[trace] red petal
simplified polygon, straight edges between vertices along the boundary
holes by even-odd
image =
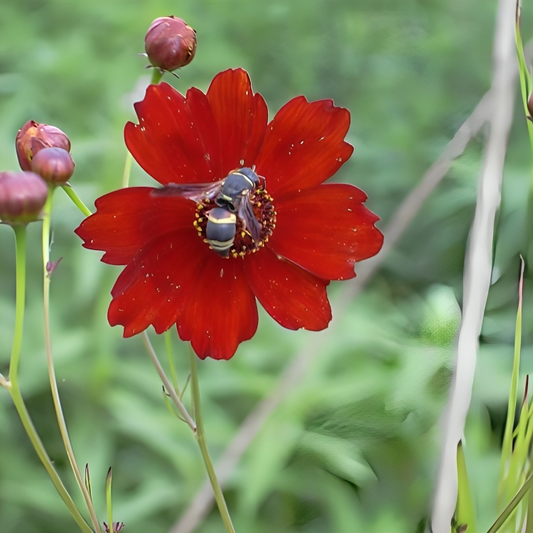
[[[156,85],[149,85],[144,100],[134,105],[141,124],[127,123],[125,129],[125,141],[128,148],[138,163],[145,171],[162,184],[175,183],[198,183],[215,181],[224,178],[219,173],[219,140],[216,134],[216,125],[205,96],[198,89],[192,89],[188,92],[187,99],[167,83]],[[188,102],[190,98],[193,102],[192,110]]]
[[[294,330],[302,328],[314,331],[318,331],[326,328],[331,319],[331,310],[325,289],[330,282],[319,278],[282,258],[277,257],[273,252],[266,248],[246,258],[245,265],[245,272],[249,283],[255,295],[268,313],[283,327]]]
[[[189,200],[177,197],[151,196],[153,188],[143,187],[133,187],[118,190],[98,198],[95,203],[97,211],[82,222],[75,232],[85,241],[83,245],[85,248],[106,251],[101,261],[111,264],[122,265],[127,264],[145,243],[159,236],[186,227],[197,238],[193,227],[195,204]]]
[[[268,191],[276,200],[284,195],[319,185],[336,173],[353,152],[353,147],[344,141],[350,122],[350,116],[348,110],[334,106],[332,100],[324,100],[311,103],[301,96],[293,99],[280,109],[268,126],[263,145],[256,163],[258,173],[266,178]]]
[[[319,277],[325,279],[347,279],[355,276],[354,263],[375,255],[382,247],[383,237],[374,224],[379,218],[361,204],[367,199],[365,193],[352,185],[342,184],[325,184],[293,195],[275,203],[277,214],[276,228],[268,243],[269,247],[277,254],[290,260]]]
[[[215,76],[207,92],[207,98],[211,106],[218,128],[222,150],[222,169],[227,175],[231,170],[245,166],[252,167],[256,162],[258,151],[264,138],[268,117],[268,113],[265,101],[260,94],[253,93],[248,73],[242,69],[224,71]]]
[[[153,325],[157,333],[162,333],[177,321],[195,287],[197,273],[202,262],[208,261],[208,255],[212,253],[202,240],[188,230],[182,230],[172,233],[163,235],[142,247],[119,276],[111,292],[113,299],[108,310],[108,318],[110,325],[124,325],[124,336],[128,337],[136,334]]]
[[[190,340],[194,350],[200,358],[211,357],[215,359],[230,359],[234,354],[240,342],[250,339],[257,329],[258,317],[255,298],[246,280],[243,270],[243,261],[239,260],[219,258],[210,250],[211,257],[195,274],[195,290],[189,295],[186,307],[178,322],[178,331],[182,340]]]

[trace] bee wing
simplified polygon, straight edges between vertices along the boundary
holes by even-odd
[[[254,213],[253,208],[250,202],[248,195],[245,195],[242,199],[239,205],[238,210],[238,214],[244,223],[245,229],[250,232],[253,240],[256,245],[260,242],[260,238],[261,224],[257,220]]]
[[[180,184],[171,183],[161,188],[155,190],[150,194],[153,196],[178,196],[189,199],[198,203],[205,199],[211,199],[217,195],[221,188],[224,180],[216,182],[206,183]]]

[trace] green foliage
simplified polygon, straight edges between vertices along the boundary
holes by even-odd
[[[190,66],[166,80],[183,92],[192,85],[205,89],[218,70],[241,65],[250,71],[255,89],[266,97],[271,114],[296,94],[305,94],[309,99],[332,98],[353,113],[349,139],[356,152],[335,179],[359,185],[369,196],[368,207],[382,217],[381,229],[489,87],[496,2],[449,0],[416,1],[316,0],[221,2],[213,0],[102,2],[46,0],[6,0],[0,10],[0,170],[18,168],[13,145],[17,130],[29,119],[54,124],[70,135],[76,170],[72,184],[89,208],[97,196],[120,187],[126,152],[122,134],[125,121],[133,119],[132,102],[140,99],[150,78],[142,53],[144,32],[155,17],[172,13],[187,20],[198,32],[198,52]],[[439,449],[438,424],[449,384],[461,289],[464,249],[472,217],[483,138],[475,139],[404,235],[369,288],[337,320],[334,333],[260,431],[231,477],[225,492],[237,531],[293,533],[420,532],[428,514]],[[90,464],[92,490],[100,520],[106,519],[105,476],[113,465],[113,519],[126,522],[128,533],[166,533],[187,508],[205,479],[202,461],[188,429],[166,408],[158,379],[138,338],[124,340],[106,321],[109,291],[120,269],[99,263],[99,253],[83,250],[73,231],[83,218],[61,190],[54,197],[52,261],[64,257],[52,278],[52,337],[57,376],[71,436],[80,465]],[[512,135],[496,245],[495,278],[484,328],[472,415],[466,438],[473,443],[467,458],[482,529],[494,521],[499,442],[511,368],[518,251],[526,251],[525,210],[529,181],[527,136],[522,118]],[[263,312],[258,333],[230,362],[204,361],[199,367],[208,442],[216,462],[254,406],[274,392],[281,372],[300,351],[310,351],[320,334],[282,330]],[[75,526],[35,456],[5,391],[0,390],[0,529],[2,533],[70,533]],[[39,227],[33,224],[28,231],[28,292],[20,385],[45,446],[72,493],[77,495],[55,422],[47,378],[43,340]],[[14,321],[14,249],[11,229],[0,226],[0,371],[6,371]],[[203,533],[221,532],[220,516],[214,510],[196,531]],[[176,363],[179,384],[186,383],[187,349],[179,345]],[[150,180],[134,163],[132,182],[147,184]],[[531,338],[531,312],[525,309],[524,338]],[[523,350],[523,372],[531,372],[531,353]],[[342,295],[344,285],[331,284],[332,302]],[[161,360],[165,359],[164,339],[153,339]],[[533,301],[526,281],[525,301]]]

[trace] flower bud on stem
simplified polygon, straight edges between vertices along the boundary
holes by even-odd
[[[145,48],[147,56],[152,66],[161,71],[172,71],[189,64],[195,56],[197,42],[195,30],[182,19],[174,16],[156,18],[150,26],[145,37]]]

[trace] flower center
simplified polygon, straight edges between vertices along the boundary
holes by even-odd
[[[243,257],[248,254],[257,252],[267,242],[275,227],[276,215],[272,198],[263,187],[259,187],[243,198],[241,202],[248,202],[251,209],[245,209],[243,205],[236,213],[232,213],[229,209],[220,207],[214,200],[205,199],[197,204],[194,225],[199,235],[215,252],[223,257]],[[252,234],[251,224],[255,224],[253,220],[246,221],[244,216],[239,213],[252,212],[258,224],[258,234],[254,242]]]

